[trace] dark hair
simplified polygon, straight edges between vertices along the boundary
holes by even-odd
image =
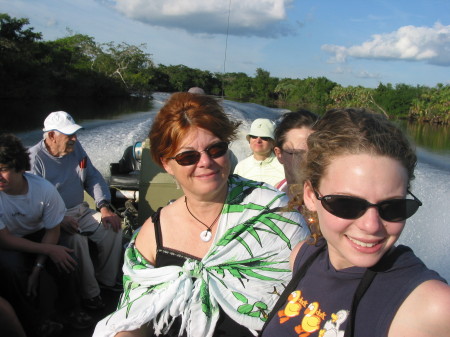
[[[30,161],[29,154],[28,150],[24,147],[20,139],[12,134],[0,134],[0,163],[8,166],[8,167],[13,169],[17,172],[30,170]]]
[[[312,112],[304,109],[299,110],[294,112],[290,112],[283,114],[275,129],[274,135],[275,139],[275,146],[281,148],[286,140],[286,136],[287,132],[293,129],[305,127],[312,128],[313,124],[318,120],[318,116]]]
[[[155,117],[149,133],[149,138],[151,146],[151,155],[153,159],[158,165],[162,166],[161,158],[174,156],[181,142],[192,127],[198,127],[209,131],[219,138],[220,140],[229,142],[236,139],[237,129],[241,123],[236,121],[232,121],[224,112],[222,107],[214,97],[183,92],[179,92],[171,95],[168,100]]]
[[[414,150],[404,133],[395,125],[386,119],[383,115],[377,114],[365,109],[349,108],[328,110],[324,115],[313,127],[314,132],[307,138],[308,152],[300,170],[301,178],[301,192],[296,199],[297,204],[303,204],[303,188],[304,182],[309,181],[314,189],[319,189],[321,181],[333,159],[342,155],[367,154],[385,156],[399,161],[406,170],[408,175],[407,188],[410,188],[410,183],[414,178],[414,171],[417,160]],[[312,218],[310,226],[312,239],[316,239],[321,236],[319,224],[314,212],[303,212],[306,218]]]

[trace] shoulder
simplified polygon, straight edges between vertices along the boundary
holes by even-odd
[[[153,221],[154,217],[152,216],[147,219],[139,230],[139,231],[135,239],[135,244],[136,248],[143,257],[149,262],[153,265],[155,265],[156,257],[156,241],[155,226]]]
[[[301,248],[305,243],[305,240],[299,242],[293,249],[290,255],[290,261],[289,259],[290,269],[293,270],[294,268],[294,266],[296,258]]]
[[[27,179],[28,183],[41,189],[44,190],[54,191],[57,192],[57,191],[54,185],[44,178],[40,176],[31,173],[25,172],[23,176]]]
[[[237,163],[236,168],[241,168],[251,164],[254,162],[253,155],[250,156],[241,160]]]
[[[33,163],[35,157],[40,156],[42,152],[43,152],[45,147],[43,146],[44,142],[44,140],[41,140],[41,141],[34,145],[29,148],[28,149],[30,155],[30,159]]]
[[[450,330],[450,297],[450,287],[446,284],[438,280],[429,280],[422,283],[414,289],[401,305],[395,316],[389,331],[389,336],[419,335],[422,336],[442,336],[447,335]]]
[[[59,193],[54,185],[46,179],[34,174],[26,172],[24,175],[28,182],[31,186],[31,190],[33,191],[34,196],[39,195],[43,199],[49,199],[55,202],[55,198],[62,201],[62,199]]]

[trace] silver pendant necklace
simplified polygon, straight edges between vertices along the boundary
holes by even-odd
[[[221,210],[210,226],[207,225],[196,217],[190,210],[187,203],[187,198],[185,195],[185,203],[187,210],[193,218],[199,222],[207,228],[207,229],[201,232],[200,235],[200,239],[205,242],[209,242],[211,240],[212,236],[211,228],[212,228],[219,218],[221,214]]]

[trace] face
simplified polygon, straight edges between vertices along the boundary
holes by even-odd
[[[223,156],[216,158],[211,158],[204,150],[210,146],[221,141],[221,139],[211,133],[210,131],[195,127],[190,130],[185,139],[180,145],[176,152],[178,154],[185,151],[189,151],[193,150],[201,152],[200,159],[198,163],[186,166],[179,165],[174,159],[163,159],[162,163],[166,171],[175,177],[186,195],[195,195],[197,199],[210,200],[214,200],[214,198],[222,198],[227,188],[227,181],[230,171],[230,165],[228,152]]]
[[[307,150],[307,139],[309,135],[313,132],[310,128],[303,127],[289,130],[285,135],[285,141],[282,146],[282,148],[276,147],[275,146],[274,151],[280,163],[283,164],[285,173],[286,180],[288,184],[292,184],[297,181],[295,172],[297,171],[304,157]]]
[[[263,140],[263,139],[259,137],[255,138],[249,137],[249,144],[252,151],[256,159],[261,160],[262,160],[270,156],[271,153],[273,148],[273,140]]]
[[[304,185],[304,197],[305,205],[311,210],[317,212],[321,231],[328,244],[330,258],[331,262],[336,269],[341,269],[353,266],[368,267],[375,265],[384,254],[392,247],[399,237],[405,225],[405,221],[395,222],[389,222],[381,219],[376,208],[371,207],[358,219],[343,219],[335,216],[324,209],[320,201],[316,198],[309,182]],[[394,159],[383,156],[360,154],[339,156],[333,159],[321,180],[318,191],[321,196],[334,194],[354,196],[365,199],[374,204],[384,200],[398,198],[405,198],[407,189],[407,172],[400,162]]]
[[[53,156],[58,157],[64,156],[74,151],[74,147],[77,140],[77,134],[67,135],[57,132],[50,131],[46,143],[48,146],[49,151]]]
[[[24,179],[23,176],[23,171],[16,172],[14,168],[10,168],[3,164],[0,164],[0,191],[13,195],[19,194],[21,187],[22,189]]]

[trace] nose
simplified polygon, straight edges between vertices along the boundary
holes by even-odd
[[[205,150],[202,151],[198,151],[200,152],[200,159],[198,163],[198,166],[205,167],[210,166],[213,160]]]
[[[358,227],[363,231],[370,234],[375,234],[377,233],[384,228],[384,224],[383,221],[379,215],[378,211],[376,207],[369,207],[363,215],[355,221],[358,223]]]

